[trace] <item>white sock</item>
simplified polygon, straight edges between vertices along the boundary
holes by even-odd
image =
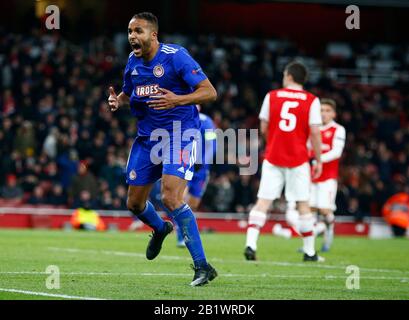
[[[333,241],[334,235],[334,223],[330,223],[332,224],[327,225],[325,230],[324,237],[324,241],[325,245],[330,246],[331,246]]]
[[[326,227],[324,235],[324,242],[327,246],[331,246],[333,241],[334,235],[334,222],[335,218],[333,213],[330,214],[329,214],[325,217],[325,221]]]
[[[259,235],[260,231],[258,228],[254,227],[248,227],[247,231],[246,246],[247,247],[249,247],[255,251],[257,250],[257,242]]]
[[[312,234],[312,236],[309,236],[303,237],[303,251],[309,256],[314,256],[315,254],[315,238]]]
[[[248,224],[249,226],[247,230],[246,244],[246,248],[248,246],[255,251],[256,251],[257,247],[257,241],[260,233],[260,229],[264,226],[266,221],[267,215],[265,212],[258,211],[256,210],[251,210],[249,215],[249,219]]]
[[[310,256],[316,255],[315,254],[315,237],[313,232],[313,228],[314,220],[313,216],[311,213],[307,214],[300,215],[300,231],[303,238],[303,247],[304,253],[305,253]]]

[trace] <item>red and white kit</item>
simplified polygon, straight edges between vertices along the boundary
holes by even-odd
[[[259,116],[260,119],[268,122],[268,131],[266,151],[262,167],[262,171],[258,197],[264,199],[273,200],[279,198],[285,184],[285,196],[288,201],[308,201],[310,198],[310,191],[311,177],[307,144],[310,133],[310,125],[322,125],[319,99],[312,94],[304,90],[287,87],[288,88],[270,91],[265,98]]]
[[[346,132],[344,127],[333,121],[325,125],[320,127],[322,142],[322,150],[321,159],[323,163],[323,170],[320,177],[312,181],[311,191],[310,206],[320,209],[329,209],[334,211],[336,208],[335,202],[337,190],[337,184],[339,163],[345,143]]]

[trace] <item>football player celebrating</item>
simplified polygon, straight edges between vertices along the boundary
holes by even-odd
[[[128,24],[128,38],[132,49],[124,73],[124,81],[121,93],[117,95],[111,86],[108,100],[111,111],[116,111],[121,105],[129,104],[133,115],[138,118],[138,133],[130,151],[126,171],[126,180],[129,185],[127,203],[128,209],[144,223],[153,229],[152,237],[147,246],[146,255],[147,259],[152,260],[160,253],[164,239],[173,229],[172,223],[161,218],[148,198],[150,192],[155,182],[161,178],[162,202],[171,216],[182,228],[186,245],[194,262],[194,276],[190,286],[198,286],[206,284],[217,276],[216,270],[207,262],[196,220],[191,208],[184,201],[183,197],[187,182],[192,179],[197,139],[190,136],[191,131],[199,132],[199,114],[195,105],[213,101],[218,97],[213,86],[196,61],[191,57],[186,49],[177,45],[160,43],[158,39],[158,20],[153,14],[144,12],[134,15]],[[189,132],[189,138],[187,142],[184,133]]]

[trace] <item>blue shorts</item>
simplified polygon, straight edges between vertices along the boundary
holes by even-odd
[[[201,167],[197,172],[195,172],[193,177],[191,181],[189,181],[187,185],[189,194],[200,199],[204,194],[209,180],[210,174],[209,168],[206,166]]]
[[[165,174],[177,176],[188,181],[192,179],[194,170],[193,167],[196,156],[196,149],[197,141],[192,138],[188,141],[182,141],[178,144],[174,142],[172,137],[158,141],[150,141],[150,136],[138,136],[134,141],[129,154],[126,170],[126,183],[130,185],[139,186],[147,185],[153,183],[161,178],[162,174]]]

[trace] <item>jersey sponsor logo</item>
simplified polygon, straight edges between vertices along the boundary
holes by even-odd
[[[135,180],[137,176],[136,172],[134,171],[136,170],[131,170],[129,174],[129,179],[131,180]]]
[[[155,77],[159,78],[163,76],[164,74],[164,69],[162,65],[160,64],[156,65],[153,69],[153,73]]]
[[[147,85],[137,86],[135,90],[137,96],[141,97],[148,96],[159,93],[159,84],[149,84],[151,85]]]
[[[305,93],[299,92],[290,92],[282,90],[279,90],[277,93],[277,97],[280,98],[286,98],[302,100],[307,100],[307,96]]]

